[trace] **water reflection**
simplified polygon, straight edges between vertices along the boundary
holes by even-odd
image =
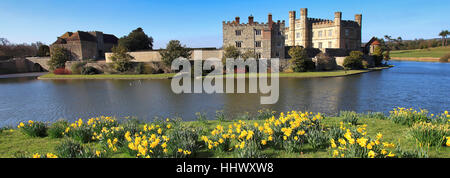
[[[450,100],[448,96],[448,88],[450,88],[450,64],[434,63],[402,62],[393,62],[396,67],[391,69],[346,77],[301,79],[291,78],[280,78],[280,93],[278,103],[271,105],[260,105],[261,93],[247,94],[174,94],[171,89],[170,80],[43,80],[37,80],[33,77],[0,79],[0,126],[15,124],[20,121],[30,120],[53,121],[62,118],[72,120],[102,115],[123,117],[124,116],[135,116],[144,120],[151,120],[155,116],[167,117],[177,115],[182,116],[184,120],[195,120],[195,112],[207,112],[209,119],[214,116],[216,110],[223,110],[230,116],[242,114],[246,112],[255,113],[259,109],[266,108],[278,111],[303,110],[332,114],[342,110],[354,110],[358,112],[375,111],[387,111],[397,106],[425,108],[435,113],[450,109]]]

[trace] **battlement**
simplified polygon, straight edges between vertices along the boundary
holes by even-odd
[[[320,20],[316,20],[312,22],[312,26],[315,27],[326,27],[333,26],[335,25],[334,21],[330,20],[322,19],[318,19]]]
[[[272,22],[272,25],[285,25],[285,20],[278,20],[275,22],[273,22],[271,18],[272,16],[269,12],[268,18],[268,22],[266,23],[262,22],[262,23],[255,21],[254,22],[254,18],[251,14],[248,18],[248,23],[240,23],[240,18],[238,17],[233,21],[224,21],[221,23],[225,26],[269,26],[270,22]]]

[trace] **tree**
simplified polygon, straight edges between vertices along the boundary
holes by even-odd
[[[363,61],[363,53],[359,51],[352,51],[349,56],[347,56],[344,60],[343,66],[347,69],[359,69],[363,68],[362,59]]]
[[[191,56],[191,50],[186,47],[185,45],[181,45],[180,41],[176,40],[171,40],[167,45],[165,50],[161,50],[160,53],[162,60],[167,66],[170,66],[172,63],[172,61],[179,57],[188,58]]]
[[[49,61],[48,62],[49,68],[50,70],[54,70],[59,68],[63,68],[65,67],[65,63],[70,60],[70,51],[67,50],[67,49],[60,47],[54,47],[51,52],[51,57]]]
[[[375,66],[380,66],[382,64],[383,56],[383,52],[381,47],[380,46],[376,46],[374,50],[373,55]]]
[[[245,52],[241,54],[242,59],[246,60],[250,58],[254,58],[255,60],[256,56],[255,53],[251,50],[246,50]]]
[[[43,44],[39,46],[38,49],[37,56],[40,57],[49,56],[50,54],[50,50],[49,46]]]
[[[314,69],[315,66],[311,59],[309,59],[306,51],[303,47],[297,46],[296,46],[289,49],[288,53],[291,57],[291,59],[289,62],[291,67],[294,72],[306,72],[306,71]]]
[[[113,55],[112,53],[111,60],[113,61],[112,66],[114,70],[121,72],[125,72],[129,71],[132,67],[132,62],[130,61],[134,59],[134,57],[128,54],[128,49],[123,46],[118,45],[120,46],[114,46],[112,49]]]
[[[447,39],[446,39],[449,34],[450,34],[448,30],[442,30],[439,34],[440,37],[441,35],[442,39],[442,46],[446,46],[447,44]]]
[[[148,36],[143,30],[143,29],[139,27],[128,34],[128,36],[123,36],[125,37],[120,38],[118,42],[119,46],[122,46],[126,48],[130,51],[145,50],[151,50],[153,47],[153,38]]]
[[[225,63],[225,60],[228,58],[236,59],[240,57],[241,55],[241,53],[238,48],[232,45],[231,45],[224,47],[224,52],[222,61]]]

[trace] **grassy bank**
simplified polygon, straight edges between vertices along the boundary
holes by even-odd
[[[38,79],[45,80],[71,79],[169,79],[176,75],[175,73],[153,74],[109,74],[87,75],[57,75],[50,73],[38,77]],[[331,71],[309,72],[291,73],[287,73],[283,72],[279,73],[279,77],[284,78],[306,78],[329,77],[338,77],[343,76],[354,75],[373,71],[378,70],[386,69],[391,67],[380,67],[372,68],[365,70],[341,70]],[[260,74],[251,74],[248,73],[244,74],[229,74],[223,76],[225,77],[258,77]],[[270,74],[267,75],[270,76]]]
[[[37,128],[38,122],[25,123],[18,129],[3,129],[0,134],[0,157],[4,158],[13,157],[30,157],[34,155],[44,155],[48,153],[54,153],[60,157],[71,148],[66,142],[69,138],[76,140],[76,144],[91,148],[92,155],[80,155],[84,157],[109,157],[114,158],[155,157],[208,157],[212,158],[227,157],[263,157],[286,158],[317,158],[340,157],[370,157],[370,151],[374,151],[374,157],[425,157],[450,158],[450,152],[448,112],[438,115],[430,115],[426,112],[403,109],[396,110],[388,117],[380,113],[357,114],[353,112],[344,112],[338,117],[328,117],[318,114],[303,112],[291,112],[280,114],[272,112],[263,112],[249,120],[213,120],[205,121],[200,114],[198,121],[182,122],[175,119],[160,120],[150,123],[138,123],[134,120],[124,119],[120,124],[113,118],[104,117],[81,121],[77,121],[60,128],[59,132],[64,133],[61,138],[51,138],[50,136],[32,137],[26,134],[31,127]],[[423,136],[417,136],[418,130],[423,131],[422,125],[419,121],[429,122],[432,127],[422,133],[430,133],[426,138],[437,137],[432,133],[438,128],[443,128],[443,135],[448,137],[438,136],[434,145],[424,146]],[[416,121],[415,125],[406,124],[410,121]],[[334,155],[336,149],[340,151],[340,155]],[[53,124],[50,128],[56,128],[59,124]],[[89,139],[81,142],[80,138]],[[83,154],[90,154],[89,150]],[[354,154],[358,152],[363,154]]]
[[[390,55],[392,59],[396,59],[413,60],[414,58],[418,58],[415,60],[429,61],[433,61],[433,60],[437,61],[443,56],[449,53],[450,53],[450,47],[439,47],[435,48],[423,49],[407,50],[403,50],[391,51]]]
[[[174,76],[175,75],[174,73],[154,74],[141,74],[137,75],[133,74],[108,74],[88,75],[57,75],[51,73],[44,75],[43,75],[37,78],[39,79],[43,79],[43,80],[47,79],[51,80],[64,79],[168,79]]]
[[[354,75],[380,70],[387,69],[394,66],[389,66],[387,67],[379,67],[371,68],[364,70],[342,70],[330,71],[310,72],[294,72],[290,73],[284,72],[280,72],[279,75],[280,78],[319,78],[336,77],[340,77],[345,76]],[[253,73],[247,73],[245,74],[232,74],[222,75],[225,77],[246,77],[244,78],[258,77],[263,74]],[[272,76],[271,75],[270,72],[269,74],[264,74],[268,77]]]

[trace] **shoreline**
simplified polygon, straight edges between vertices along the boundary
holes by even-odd
[[[409,61],[426,62],[439,62],[440,58],[426,57],[392,57],[391,60],[405,61]]]
[[[57,75],[49,73],[38,77],[37,79],[42,80],[136,80],[134,79],[144,80],[149,79],[147,80],[156,79],[160,80],[165,79],[170,79],[177,74],[173,73],[165,74],[144,74],[132,75],[124,74],[126,75],[118,74],[110,74],[88,75]],[[364,70],[344,70],[330,71],[314,72],[292,73],[279,73],[279,78],[322,78],[339,77],[355,75],[366,73],[374,71],[378,71],[390,68],[394,66],[387,66],[385,67],[377,67]],[[259,75],[251,74],[246,73],[244,78],[259,77]],[[233,77],[239,77],[244,74],[237,74],[238,75]],[[226,75],[223,77],[228,78],[232,76]],[[207,76],[204,76],[200,78],[207,78]]]

